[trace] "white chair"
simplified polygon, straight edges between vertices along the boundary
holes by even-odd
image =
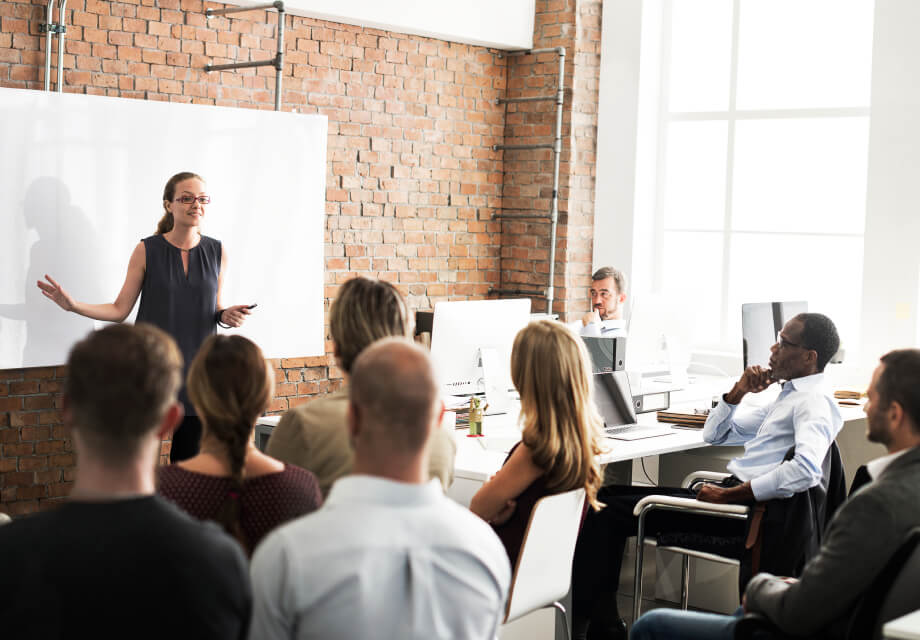
[[[653,543],[654,539],[645,540],[645,519],[652,510],[661,510],[700,514],[724,518],[745,520],[750,516],[751,508],[744,505],[706,503],[694,499],[657,495],[650,495],[637,502],[633,514],[638,517],[634,587],[633,621],[637,620],[641,612],[642,589],[642,569],[644,557],[644,544]],[[740,560],[684,547],[672,546],[659,546],[658,550],[666,550],[682,555],[681,580],[681,609],[688,609],[689,591],[689,570],[690,556],[723,563],[738,565]],[[688,487],[700,481],[722,481],[730,474],[705,471],[698,471],[687,475],[681,486]]]
[[[6,524],[12,521],[12,519],[8,514],[1,512],[0,513],[0,525]]]
[[[574,552],[585,501],[584,488],[544,497],[536,502],[530,517],[514,572],[503,625],[539,609],[553,607],[562,614],[566,637],[569,638],[569,625],[565,608],[559,601],[569,592]]]

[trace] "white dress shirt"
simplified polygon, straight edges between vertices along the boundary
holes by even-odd
[[[781,497],[788,497],[818,484],[822,477],[822,464],[828,449],[842,427],[843,421],[833,397],[824,389],[825,377],[822,372],[784,382],[778,398],[767,406],[736,413],[737,407],[722,400],[710,413],[703,430],[704,440],[710,444],[723,445],[745,445],[744,455],[731,461],[727,466],[728,470],[742,481],[750,481],[755,498],[760,501]],[[784,455],[794,444],[796,453],[791,460],[783,462]]]
[[[445,497],[436,479],[424,485],[402,483],[375,477],[354,475],[339,479],[332,487],[327,500],[319,510],[277,529],[256,549],[251,568],[254,607],[249,639],[344,639],[375,638],[412,639],[463,638],[478,639],[493,638],[503,617],[511,570],[505,549],[489,525],[466,509]]]
[[[866,463],[866,469],[870,477],[873,481],[878,479],[893,461],[911,449],[907,448],[872,460]]]
[[[585,326],[581,319],[567,323],[567,327],[579,335],[589,337],[627,337],[626,324],[623,319],[617,319],[603,320],[598,323],[593,322],[586,325]]]

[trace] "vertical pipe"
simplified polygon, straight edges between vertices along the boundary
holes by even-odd
[[[277,49],[275,63],[276,74],[275,83],[275,111],[281,111],[282,87],[283,59],[284,55],[285,12],[284,7],[282,3],[277,3],[276,7],[278,11],[277,44]]]
[[[60,0],[59,9],[58,49],[57,74],[57,84],[56,88],[58,92],[63,92],[63,62],[65,39],[66,24],[65,15],[66,0]]]
[[[553,185],[551,216],[551,233],[549,259],[549,280],[547,290],[547,313],[553,314],[555,265],[555,255],[557,231],[558,213],[559,173],[562,147],[562,129],[564,94],[564,75],[566,50],[563,46],[556,49],[559,56],[558,86],[556,101],[557,108],[556,113],[556,126],[554,146],[554,162]]]
[[[52,54],[51,50],[53,34],[53,23],[54,25],[53,15],[55,0],[49,0],[46,11],[46,48],[44,86],[44,91],[50,91],[51,58]]]
[[[688,554],[682,554],[681,594],[681,599],[680,604],[682,610],[688,610],[689,592],[690,557]]]

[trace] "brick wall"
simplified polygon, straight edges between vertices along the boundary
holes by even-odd
[[[512,90],[537,90],[542,82],[555,83],[555,66],[540,58],[512,63],[494,50],[292,16],[287,16],[283,109],[329,116],[325,251],[327,309],[341,283],[360,273],[391,280],[407,298],[412,309],[427,309],[441,299],[483,298],[502,281],[534,281],[545,268],[548,242],[539,225],[492,221],[504,198],[522,206],[547,208],[552,173],[544,171],[550,152],[504,158],[492,145],[501,144],[516,126],[529,127],[532,136],[552,131],[553,115],[506,110],[494,100]],[[204,64],[268,58],[274,55],[275,12],[253,12],[208,20],[200,0],[68,0],[64,68],[65,91],[143,99],[273,109],[274,71],[271,67],[205,74]],[[0,371],[0,510],[13,514],[33,511],[67,494],[73,480],[73,452],[59,413],[63,366]],[[44,85],[44,38],[37,29],[44,19],[45,0],[3,0],[0,4],[0,86],[39,89]],[[566,149],[563,162],[564,194],[570,194],[569,165],[587,173],[577,181],[579,248],[570,252],[590,266],[590,242],[580,237],[590,226],[588,167],[593,140],[582,140],[590,130],[590,69],[580,83],[576,56],[570,54],[566,103]],[[274,360],[277,388],[270,411],[283,411],[342,384],[327,338],[327,356]],[[591,31],[575,23],[582,13],[599,24],[599,2],[537,0],[537,46],[575,46],[575,34]],[[556,281],[567,291],[568,229],[561,225]],[[565,296],[556,310],[566,310]]]

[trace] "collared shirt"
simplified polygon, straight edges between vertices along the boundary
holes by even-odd
[[[833,399],[824,388],[825,378],[823,372],[784,382],[778,398],[767,406],[735,413],[738,407],[722,400],[710,413],[703,430],[703,438],[712,445],[745,445],[744,455],[731,461],[727,466],[729,471],[743,481],[750,481],[755,498],[760,501],[781,497],[788,497],[818,484],[822,477],[822,464],[830,445],[842,427],[843,420]],[[786,451],[795,445],[795,455],[790,461],[783,461]]]
[[[617,319],[603,320],[598,323],[590,323],[585,326],[581,319],[567,323],[567,327],[579,335],[589,337],[627,337],[626,324],[623,319]]]
[[[875,459],[866,463],[866,469],[873,481],[878,479],[893,461],[911,449],[907,448]]]
[[[488,524],[444,495],[436,479],[424,485],[402,483],[371,476],[357,475],[338,479],[321,509],[271,533],[256,551],[251,567],[254,607],[250,639],[439,638],[493,638],[503,616],[511,570],[506,551]]]

